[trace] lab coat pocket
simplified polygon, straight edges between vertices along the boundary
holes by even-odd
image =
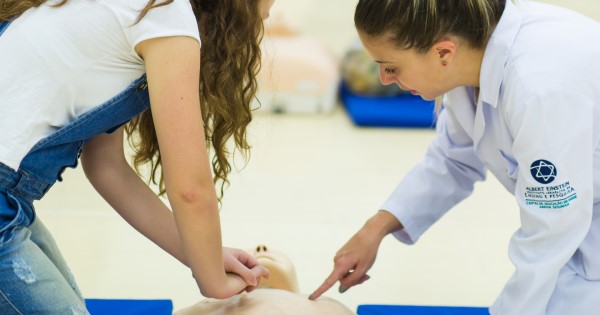
[[[502,150],[499,150],[499,152],[506,162],[506,168],[507,176],[515,180],[517,179],[519,167],[518,162],[512,157],[507,154]]]

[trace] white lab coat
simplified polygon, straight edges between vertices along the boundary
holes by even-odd
[[[445,97],[443,110],[438,120],[436,136],[422,162],[409,173],[382,207],[396,216],[405,228],[394,234],[400,241],[411,244],[448,210],[471,193],[475,181],[484,180],[487,169],[513,194],[520,208],[521,226],[514,234],[509,245],[509,256],[517,269],[489,311],[494,315],[600,315],[600,23],[558,7],[532,2],[507,2],[505,11],[487,46],[482,66],[479,98],[475,99],[472,88],[463,87],[452,90]]]

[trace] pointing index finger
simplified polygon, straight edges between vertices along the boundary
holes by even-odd
[[[343,270],[339,270],[339,271],[334,269],[334,270],[319,288],[315,291],[309,297],[310,300],[314,300],[318,298],[324,293],[332,287],[345,273]]]

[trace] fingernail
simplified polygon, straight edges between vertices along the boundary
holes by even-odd
[[[347,287],[345,287],[341,285],[339,287],[339,293],[343,293],[347,291],[349,288]]]

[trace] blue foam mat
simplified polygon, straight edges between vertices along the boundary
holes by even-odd
[[[386,97],[365,96],[354,94],[348,89],[346,85],[342,82],[340,86],[340,98],[353,122],[359,126],[382,127],[434,128],[435,124],[435,102],[423,100],[420,96],[405,94],[396,96]]]
[[[389,305],[359,305],[357,311],[358,315],[489,315],[489,312],[487,308],[475,307],[453,307],[431,306],[411,306]]]
[[[137,300],[115,299],[85,299],[87,309],[91,315],[113,315],[117,314],[122,315],[172,315],[173,311],[173,305],[171,300]]]

